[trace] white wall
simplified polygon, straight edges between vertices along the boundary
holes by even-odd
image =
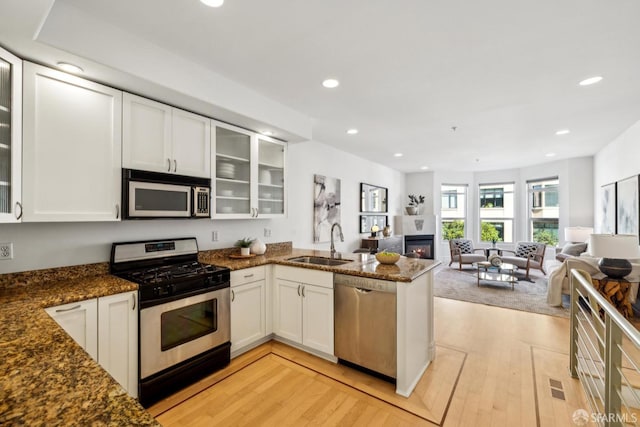
[[[638,162],[640,158],[640,120],[628,129],[597,153],[594,157],[594,185],[593,189],[594,199],[594,204],[592,207],[595,212],[595,224],[600,224],[602,219],[600,210],[601,196],[601,186],[618,181],[640,173],[640,166]]]
[[[389,215],[397,215],[404,204],[404,174],[381,165],[350,155],[318,142],[309,142],[289,145],[288,156],[289,202],[287,218],[270,220],[168,220],[126,221],[115,223],[40,223],[0,224],[0,242],[14,242],[14,260],[0,261],[0,273],[109,261],[111,242],[187,236],[197,236],[199,249],[209,249],[229,247],[238,239],[244,237],[259,237],[267,243],[291,240],[299,248],[329,249],[329,243],[313,244],[313,175],[317,173],[341,179],[342,197],[342,209],[341,218],[345,239],[344,243],[338,242],[336,246],[339,251],[350,252],[359,246],[359,183],[364,182],[384,186],[389,189]],[[211,242],[211,235],[214,230],[219,232],[219,242]],[[264,228],[271,228],[271,238],[264,238]]]
[[[415,173],[410,173],[406,175],[406,192],[402,207],[407,206],[409,201],[408,196],[410,194],[425,196],[425,202],[422,208],[421,214],[434,214],[434,201],[435,197],[439,197],[439,190],[434,192],[434,172]]]

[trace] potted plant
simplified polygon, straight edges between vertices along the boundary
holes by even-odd
[[[425,199],[424,195],[419,195],[417,196],[413,194],[411,194],[407,197],[409,197],[409,203],[407,207],[405,208],[408,215],[418,215],[420,206],[424,203]]]
[[[248,256],[250,255],[250,251],[251,243],[252,245],[254,239],[249,238],[245,237],[237,241],[234,245],[235,247],[239,247],[242,256]]]

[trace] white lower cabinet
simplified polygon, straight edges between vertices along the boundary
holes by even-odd
[[[268,332],[266,327],[267,319],[267,292],[265,266],[255,267],[231,272],[231,353],[244,348],[264,338]]]
[[[326,354],[333,355],[334,351],[333,274],[316,270],[280,266],[276,266],[274,318],[274,333],[278,336]]]
[[[48,314],[95,360],[133,397],[137,397],[138,329],[138,319],[137,292],[133,291],[52,307],[45,309]]]
[[[129,292],[98,298],[98,363],[132,396],[137,398],[138,378],[138,319],[137,292]]]
[[[94,360],[98,361],[97,318],[97,299],[93,299],[46,308],[46,312],[72,337]]]

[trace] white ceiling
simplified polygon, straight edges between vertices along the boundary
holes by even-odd
[[[418,172],[423,165],[436,170],[491,170],[526,166],[558,159],[594,154],[640,118],[640,3],[636,0],[483,0],[399,0],[227,0],[220,9],[207,8],[197,0],[57,0],[56,4],[66,4],[172,52],[313,119],[313,139],[406,172]],[[589,87],[577,86],[581,79],[602,74],[604,81]],[[335,76],[342,84],[332,91],[321,87],[322,79]],[[570,128],[569,135],[555,136],[556,130]],[[359,135],[346,135],[347,128],[359,128]],[[43,8],[52,1],[37,0]],[[396,151],[405,154],[400,159],[393,156]],[[544,157],[549,152],[557,153],[554,158]],[[73,32],[73,22],[68,22],[68,31]]]

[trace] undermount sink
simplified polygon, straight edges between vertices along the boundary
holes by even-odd
[[[354,262],[352,260],[344,259],[338,259],[321,257],[313,256],[302,256],[288,259],[288,261],[293,262],[318,265],[333,266],[342,265],[347,263]]]

